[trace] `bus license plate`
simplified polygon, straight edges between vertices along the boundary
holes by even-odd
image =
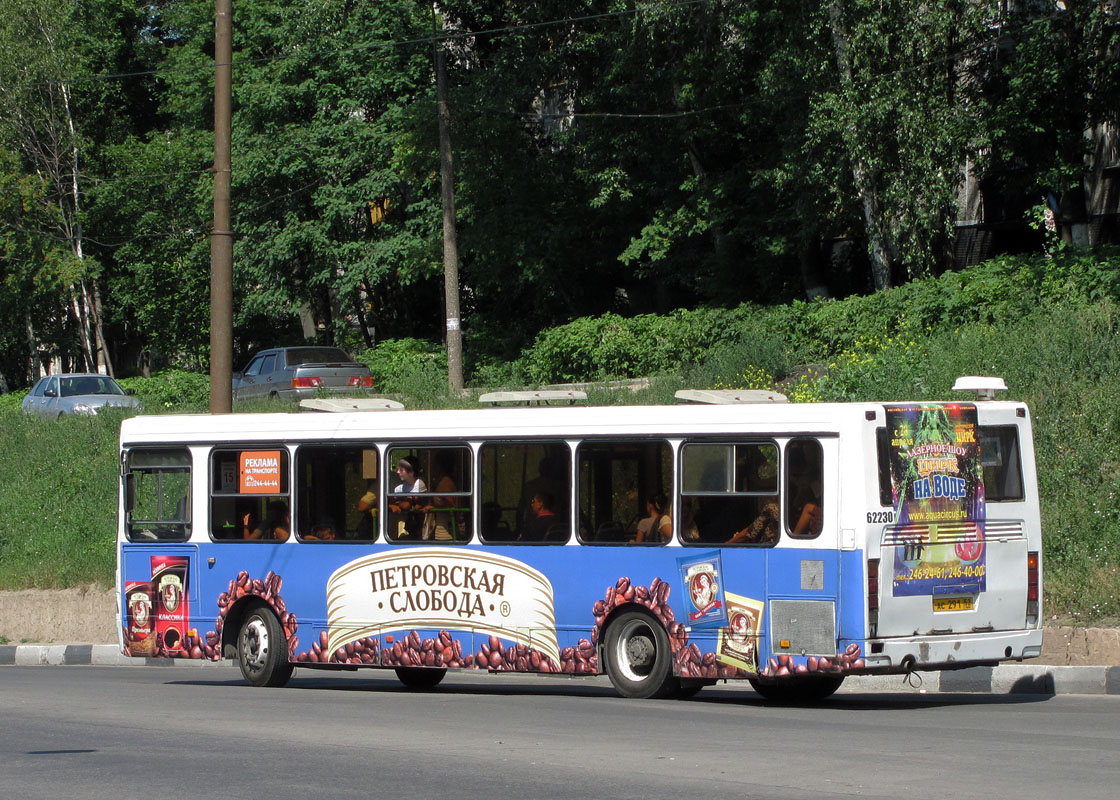
[[[933,611],[952,611],[973,610],[974,606],[974,601],[972,597],[935,597],[933,600]]]

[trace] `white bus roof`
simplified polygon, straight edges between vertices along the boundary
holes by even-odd
[[[160,442],[173,443],[272,440],[388,439],[499,438],[509,439],[535,437],[728,435],[736,433],[832,433],[868,422],[866,412],[875,411],[879,425],[884,421],[883,403],[766,403],[746,405],[709,405],[505,407],[433,410],[397,410],[390,414],[371,414],[366,412],[266,414],[139,415],[122,421],[121,443]],[[1020,402],[988,402],[977,407],[989,414],[1024,407]]]

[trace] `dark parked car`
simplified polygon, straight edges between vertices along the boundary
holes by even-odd
[[[263,350],[254,356],[244,370],[233,374],[233,400],[240,400],[259,397],[303,399],[328,394],[338,394],[371,389],[374,383],[368,367],[355,361],[341,349],[330,347],[304,346]]]
[[[133,390],[123,390],[113,378],[95,373],[81,374],[57,374],[41,378],[22,401],[22,408],[25,413],[53,419],[69,414],[95,415],[104,407],[115,407],[140,410],[142,406],[139,399],[133,396]]]

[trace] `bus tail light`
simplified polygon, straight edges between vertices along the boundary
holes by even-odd
[[[1039,612],[1039,553],[1035,551],[1027,552],[1027,595],[1026,614],[1030,623],[1037,620]]]
[[[874,638],[877,634],[877,628],[879,605],[879,559],[869,559],[867,563],[867,599],[869,630],[869,637]]]
[[[349,380],[349,385],[352,387],[369,388],[373,388],[373,380],[372,376],[367,376],[363,377],[359,376],[352,376]]]
[[[321,378],[317,377],[292,377],[292,388],[319,388],[322,384]]]

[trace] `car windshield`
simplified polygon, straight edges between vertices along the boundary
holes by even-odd
[[[288,351],[286,355],[287,365],[292,366],[308,363],[341,362],[349,363],[353,360],[343,351],[337,348],[297,348]]]
[[[101,376],[81,376],[79,377],[65,377],[60,379],[60,396],[67,397],[89,395],[120,395],[125,394],[112,378]]]

